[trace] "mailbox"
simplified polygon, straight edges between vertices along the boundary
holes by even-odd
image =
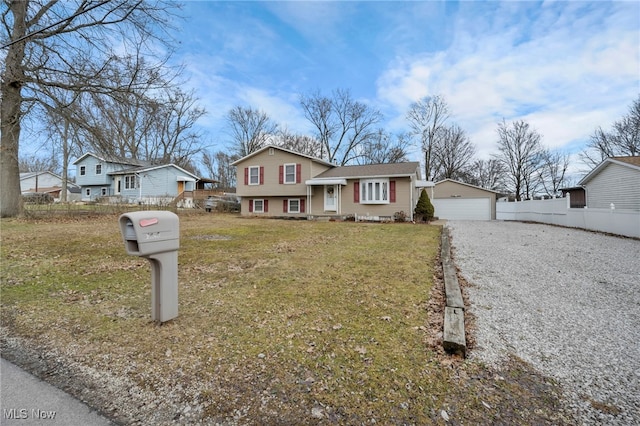
[[[173,213],[165,211],[142,211],[126,213],[120,216],[119,223],[126,250],[128,254],[147,258],[151,265],[151,303],[152,319],[161,323],[177,317],[178,313],[178,282],[177,251],[179,247],[179,217]]]
[[[123,214],[119,219],[127,253],[131,255],[144,256],[152,254],[178,250],[179,246],[179,223],[178,216],[173,213],[165,211],[145,211],[141,212],[134,212]]]

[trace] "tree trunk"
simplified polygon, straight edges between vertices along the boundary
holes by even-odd
[[[5,68],[0,89],[2,97],[0,109],[0,183],[0,217],[16,217],[22,212],[22,203],[19,172],[19,149],[22,95],[21,90],[25,80],[23,65],[25,40],[9,45],[5,63]],[[18,40],[26,34],[26,12],[28,3],[24,1],[9,2],[14,18],[14,25],[10,40]]]

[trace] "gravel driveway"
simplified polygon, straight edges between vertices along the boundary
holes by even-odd
[[[471,311],[476,317],[476,347],[471,356],[498,367],[507,354],[513,354],[527,361],[542,373],[555,379],[564,386],[567,402],[575,414],[577,424],[640,425],[640,241],[545,225],[500,221],[484,222],[450,221],[445,225],[451,229],[454,258],[464,277],[472,284],[468,290]]]

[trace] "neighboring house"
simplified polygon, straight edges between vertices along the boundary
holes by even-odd
[[[237,185],[236,194],[241,197],[241,211],[243,215],[255,215],[310,218],[321,217],[337,218],[354,217],[359,220],[393,220],[394,214],[403,210],[409,220],[413,218],[413,210],[417,201],[420,179],[418,162],[356,166],[336,166],[326,161],[275,146],[267,146],[234,162],[237,169]]]
[[[586,204],[586,195],[584,187],[570,187],[568,188],[561,188],[560,190],[562,193],[563,198],[569,197],[570,203],[570,208],[584,208]]]
[[[450,179],[446,179],[435,183],[431,191],[431,201],[434,206],[434,215],[440,219],[457,220],[495,220],[496,216],[496,197],[498,192],[475,186]]]
[[[81,187],[82,201],[93,201],[99,198],[107,198],[127,203],[167,204],[172,202],[179,198],[182,205],[188,207],[193,206],[193,198],[183,194],[192,194],[199,178],[193,174],[173,164],[157,165],[130,159],[119,159],[102,157],[88,152],[73,163],[77,167],[76,182]]]
[[[46,193],[51,195],[54,199],[59,200],[61,191],[62,191],[63,181],[62,177],[49,171],[44,171],[40,172],[28,172],[20,173],[20,179],[21,193]],[[67,200],[72,201],[78,192],[78,186],[71,182],[67,182]]]
[[[611,208],[612,203],[616,209],[624,209],[640,211],[640,156],[628,156],[626,157],[614,157],[608,158],[598,165],[581,180],[578,185],[584,187],[586,192],[586,208]]]

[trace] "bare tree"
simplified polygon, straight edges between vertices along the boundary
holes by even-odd
[[[543,150],[541,144],[541,135],[527,123],[523,119],[509,123],[503,120],[498,126],[498,154],[493,157],[505,167],[505,182],[508,190],[513,192],[517,201],[532,197],[539,182],[539,171]]]
[[[360,147],[374,136],[376,131],[374,126],[382,120],[382,113],[360,102],[353,100],[349,91],[342,89],[332,91],[332,98],[326,97],[317,92],[310,95],[304,95],[300,97],[300,103],[303,109],[305,116],[314,127],[321,145],[321,157],[332,163],[343,165],[356,161],[360,154]]]
[[[611,130],[607,132],[600,127],[595,130],[587,146],[587,149],[581,153],[581,158],[585,164],[593,168],[608,157],[623,156],[636,156],[640,155],[640,94],[629,108],[629,112],[619,120],[613,123]]]
[[[249,107],[236,106],[229,111],[226,118],[232,140],[232,149],[240,158],[250,154],[264,147],[270,139],[274,137],[278,130],[278,126],[265,112]]]
[[[374,135],[362,144],[360,148],[360,155],[357,160],[357,163],[362,165],[369,164],[377,164],[403,162],[408,161],[408,154],[407,150],[411,143],[410,137],[405,133],[401,133],[394,136],[382,129],[379,129]]]
[[[472,165],[468,173],[468,176],[463,179],[463,181],[480,187],[496,191],[501,190],[505,172],[503,164],[498,159],[493,158],[486,160],[476,160]]]
[[[218,181],[217,187],[222,190],[226,191],[230,191],[236,187],[236,173],[235,166],[230,165],[236,160],[240,158],[236,156],[231,156],[225,152],[221,151],[218,151],[214,153],[203,153],[202,160],[208,174]]]
[[[4,30],[0,41],[6,52],[0,87],[2,97],[0,111],[1,146],[0,157],[0,217],[17,216],[22,210],[19,179],[19,151],[21,127],[24,116],[35,109],[44,108],[56,109],[58,103],[49,97],[48,88],[55,87],[65,92],[86,92],[90,91],[106,93],[131,89],[140,83],[139,74],[128,75],[128,85],[124,87],[112,84],[120,79],[114,78],[121,70],[113,65],[122,52],[127,51],[132,41],[151,40],[162,43],[170,48],[166,32],[175,6],[173,2],[149,1],[101,1],[77,0],[73,1],[4,0],[8,7],[0,13],[0,24]],[[160,69],[162,62],[146,64],[147,68]]]
[[[425,179],[430,180],[433,178],[433,158],[432,154],[436,141],[438,131],[444,127],[449,115],[448,107],[444,99],[441,95],[437,95],[423,98],[416,102],[412,103],[406,116],[413,135],[419,137],[422,150],[425,156]]]
[[[561,189],[565,183],[565,178],[570,162],[570,155],[559,151],[554,151],[544,150],[541,155],[541,159],[542,163],[539,172],[539,177],[546,194],[552,197],[561,195],[560,187]]]
[[[321,142],[317,139],[306,135],[296,134],[291,132],[286,128],[279,131],[274,140],[274,143],[280,147],[314,157],[321,158]]]
[[[464,130],[457,125],[453,124],[439,129],[436,133],[432,155],[432,159],[433,167],[432,172],[435,180],[452,179],[459,180],[463,180],[467,173],[475,154],[475,147],[466,134]]]

